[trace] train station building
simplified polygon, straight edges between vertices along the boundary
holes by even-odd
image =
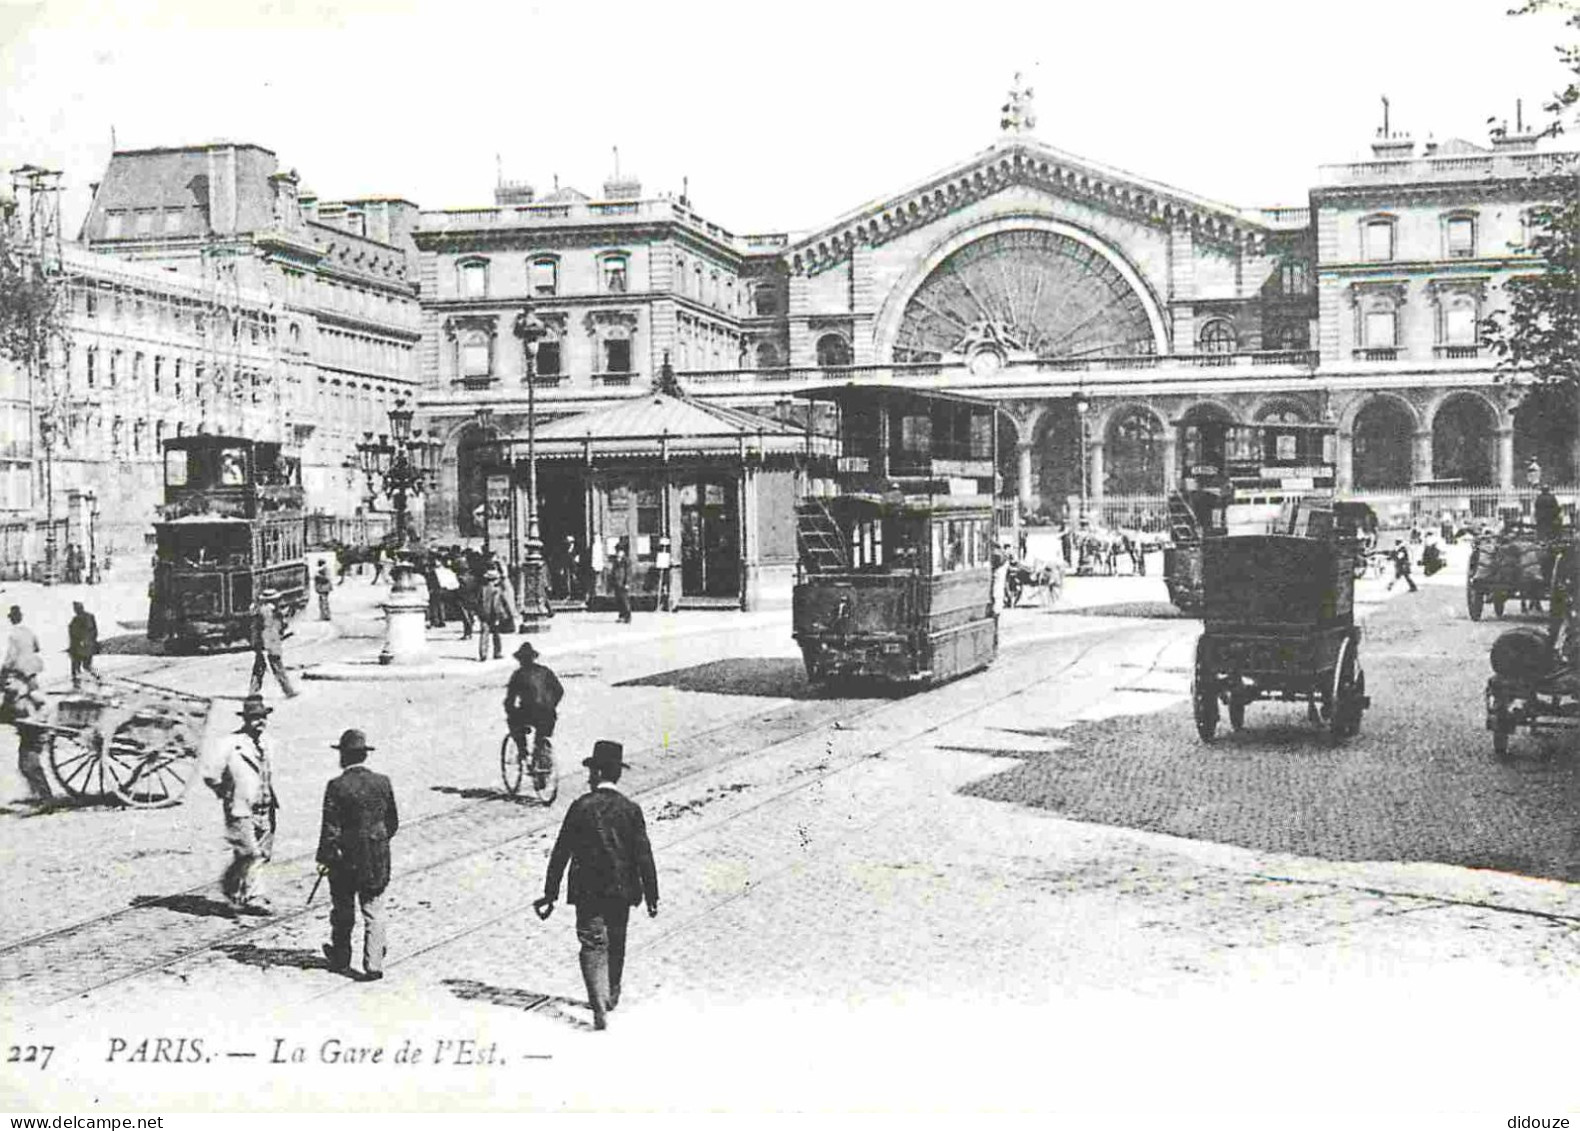
[[[524,435],[527,364],[512,321],[528,308],[548,327],[532,377],[539,427],[648,394],[667,357],[689,396],[775,419],[804,419],[792,393],[812,383],[861,379],[949,389],[999,403],[1002,492],[1023,516],[1063,521],[1082,499],[1113,526],[1158,513],[1200,456],[1181,447],[1192,421],[1333,423],[1339,490],[1390,509],[1489,508],[1532,491],[1526,469],[1573,493],[1579,452],[1574,414],[1530,412],[1495,379],[1495,360],[1480,342],[1479,322],[1503,300],[1502,282],[1538,266],[1528,250],[1532,207],[1558,193],[1566,155],[1540,151],[1534,135],[1502,132],[1487,144],[1416,142],[1393,132],[1373,139],[1371,160],[1321,167],[1306,203],[1255,209],[1218,202],[1063,152],[1013,129],[995,145],[806,233],[736,234],[704,218],[685,197],[644,194],[635,178],[608,182],[596,196],[561,187],[540,198],[526,185],[499,185],[491,207],[424,212],[414,232],[423,279],[422,412],[446,441],[439,530],[475,536],[479,409],[507,411],[512,436]]]

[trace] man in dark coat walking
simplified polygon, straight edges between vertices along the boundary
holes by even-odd
[[[600,739],[583,765],[589,768],[589,791],[570,805],[550,858],[543,898],[534,904],[540,917],[547,919],[558,899],[561,879],[569,863],[568,901],[575,907],[580,964],[594,1018],[594,1029],[606,1029],[606,1014],[619,1004],[630,908],[644,901],[650,917],[657,916],[659,895],[655,867],[641,807],[614,789],[625,767],[621,744]]]
[[[371,749],[362,730],[347,729],[336,743],[343,772],[327,784],[316,860],[328,876],[332,900],[331,921],[332,940],[323,949],[331,970],[342,974],[350,970],[351,934],[358,904],[361,908],[364,928],[364,981],[381,980],[387,933],[381,900],[391,872],[389,842],[398,831],[399,817],[389,778],[363,765]]]
[[[70,660],[72,687],[80,688],[82,672],[86,672],[98,684],[102,684],[102,679],[92,666],[94,657],[99,649],[98,630],[95,616],[86,611],[82,602],[73,602],[74,614],[68,626],[68,652]]]

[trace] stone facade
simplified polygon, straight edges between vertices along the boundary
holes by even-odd
[[[558,374],[537,384],[539,418],[563,416],[642,388],[667,353],[691,393],[769,414],[785,411],[790,393],[807,382],[855,377],[951,388],[1002,404],[1002,476],[1025,510],[1060,512],[1072,497],[1161,496],[1181,479],[1177,425],[1199,417],[1336,423],[1340,484],[1349,493],[1406,492],[1432,482],[1505,493],[1524,485],[1526,460],[1536,457],[1549,481],[1575,483],[1576,432],[1524,420],[1479,343],[1479,323],[1502,299],[1502,282],[1536,266],[1526,249],[1528,210],[1553,188],[1559,160],[1524,137],[1500,138],[1489,148],[1451,141],[1416,154],[1406,138],[1380,137],[1371,161],[1322,168],[1306,206],[1248,210],[1204,199],[1015,136],[808,235],[735,237],[673,199],[502,201],[489,209],[424,214],[416,238],[425,259],[425,411],[450,423],[450,461],[476,407],[500,406],[521,426],[522,363],[508,326],[526,301],[571,338],[558,353]],[[598,368],[597,328],[618,313],[631,320],[633,369],[614,382]],[[504,352],[480,380],[460,372],[456,332],[482,317]],[[465,256],[486,260],[499,283],[483,300],[464,301],[454,289]],[[559,256],[561,288],[550,297],[527,293],[524,266],[536,255]],[[608,295],[595,265],[614,251],[630,258],[629,291]]]
[[[81,242],[95,253],[159,267],[204,288],[210,304],[224,308],[240,290],[264,295],[275,325],[280,437],[301,455],[309,505],[330,514],[351,515],[361,503],[365,485],[344,467],[366,432],[388,432],[388,410],[411,393],[416,382],[419,329],[415,249],[409,236],[417,218],[417,207],[399,198],[373,197],[337,202],[319,201],[293,171],[281,172],[273,152],[254,145],[218,143],[204,146],[116,152],[111,158],[82,227]]]

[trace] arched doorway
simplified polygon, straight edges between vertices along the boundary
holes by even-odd
[[[1435,413],[1432,429],[1432,466],[1434,479],[1455,479],[1467,486],[1486,486],[1496,483],[1497,458],[1496,417],[1491,405],[1479,396],[1462,394],[1450,397]]]
[[[1353,422],[1352,474],[1355,490],[1408,490],[1412,481],[1412,446],[1415,427],[1413,416],[1405,405],[1391,398],[1381,397],[1372,400],[1359,410]]]
[[[1082,488],[1080,426],[1081,420],[1072,402],[1061,400],[1050,405],[1039,422],[1034,445],[1034,474],[1040,512],[1056,520],[1063,520],[1070,498],[1079,498]]]
[[[1179,422],[1180,435],[1178,475],[1182,484],[1198,477],[1216,477],[1226,474],[1227,449],[1227,428],[1235,422],[1234,416],[1222,406],[1209,402],[1202,402],[1191,406],[1180,415]],[[1210,470],[1198,471],[1202,467]]]
[[[467,538],[482,537],[483,526],[478,517],[487,497],[490,452],[484,445],[491,437],[475,425],[468,425],[461,432],[456,441],[456,463],[457,473],[456,496],[456,528],[459,535]]]
[[[1577,483],[1575,460],[1576,431],[1580,424],[1580,397],[1576,391],[1537,387],[1527,390],[1514,416],[1514,455],[1517,483],[1523,483],[1524,470],[1533,458],[1540,465],[1542,481],[1552,485],[1570,486]]]
[[[1155,413],[1138,405],[1123,410],[1112,419],[1106,431],[1104,488],[1107,495],[1161,494],[1164,489],[1164,425]]]

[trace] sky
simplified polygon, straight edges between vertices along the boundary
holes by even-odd
[[[595,195],[618,161],[651,195],[688,190],[698,212],[736,233],[810,230],[980,151],[999,138],[999,109],[1017,70],[1035,90],[1036,137],[1061,150],[1238,207],[1304,204],[1320,165],[1365,157],[1388,95],[1395,130],[1484,142],[1488,117],[1512,118],[1520,97],[1530,121],[1566,77],[1552,49],[1563,35],[1559,13],[1510,18],[1511,0],[1130,0],[1055,0],[714,2],[378,0],[0,0],[0,165],[39,164],[65,171],[67,233],[73,235],[114,145],[125,149],[231,140],[263,144],[325,199],[394,194],[432,209],[489,205],[498,174],[551,190],[555,178]]]

